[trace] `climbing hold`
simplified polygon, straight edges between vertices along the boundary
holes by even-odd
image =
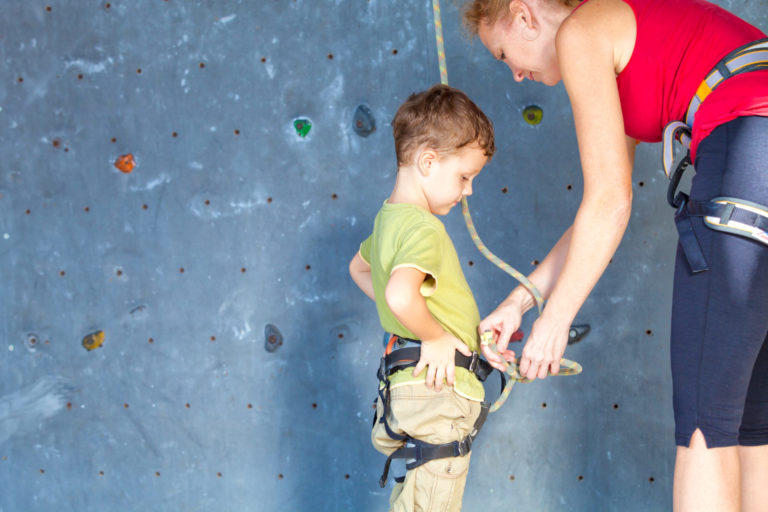
[[[132,154],[128,153],[120,156],[114,163],[115,167],[122,172],[127,174],[132,172],[136,164],[136,163]]]
[[[353,116],[353,129],[360,137],[367,137],[376,130],[375,119],[372,111],[365,105],[361,104],[356,109]]]
[[[283,342],[283,338],[280,332],[277,327],[272,324],[267,324],[265,327],[265,349],[269,352],[273,352],[277,350],[281,346]]]
[[[312,124],[310,120],[301,118],[294,120],[293,125],[295,129],[298,136],[302,138],[306,137],[312,128]]]
[[[86,350],[91,351],[102,346],[105,336],[103,331],[97,331],[87,335],[83,338],[82,343],[83,346]]]
[[[523,117],[526,123],[530,125],[538,125],[542,121],[543,115],[543,110],[539,107],[535,105],[531,105],[523,108]]]
[[[571,325],[569,332],[568,345],[573,344],[578,342],[590,332],[590,324],[581,324],[579,325]]]

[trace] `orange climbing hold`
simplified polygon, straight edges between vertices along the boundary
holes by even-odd
[[[124,173],[131,173],[134,168],[136,163],[132,154],[128,153],[120,156],[114,163],[114,166],[119,170]]]
[[[100,330],[93,333],[89,334],[84,337],[82,341],[82,345],[86,350],[91,351],[98,348],[102,346],[104,341],[105,335],[103,331]]]

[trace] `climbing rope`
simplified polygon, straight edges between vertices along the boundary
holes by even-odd
[[[511,390],[516,382],[525,383],[531,382],[529,378],[524,377],[520,374],[517,362],[506,362],[505,372],[507,375],[507,381],[499,397],[490,407],[489,412],[495,412],[506,402]],[[563,358],[560,361],[560,370],[556,375],[548,371],[548,376],[555,376],[576,375],[582,372],[582,368],[580,364],[574,361]],[[503,358],[499,352],[496,344],[490,331],[484,331],[481,336],[481,345],[487,346],[497,355]]]
[[[493,263],[522,284],[532,295],[536,302],[539,314],[541,314],[544,301],[540,292],[534,284],[525,276],[492,253],[484,244],[478,235],[471,217],[466,197],[462,197],[461,202],[463,216],[472,240],[480,252]],[[432,0],[435,35],[441,81],[442,85],[448,85],[447,68],[439,0]],[[508,380],[501,394],[491,407],[490,412],[497,411],[506,400],[515,382],[527,383],[531,381],[520,375],[517,362],[507,363],[505,371],[508,376]],[[563,358],[560,361],[561,368],[560,372],[556,374],[549,373],[550,376],[557,375],[575,375],[581,373],[582,368],[579,363]],[[484,331],[481,336],[481,345],[489,347],[495,354],[500,355],[496,344],[490,331]]]

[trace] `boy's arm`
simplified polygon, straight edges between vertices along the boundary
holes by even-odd
[[[454,385],[455,350],[459,351],[465,355],[471,356],[471,352],[465,344],[451,334],[445,331],[428,310],[425,299],[420,292],[420,288],[426,276],[424,272],[411,267],[401,267],[391,273],[385,292],[387,304],[397,319],[422,342],[420,359],[413,371],[415,377],[427,366],[426,386],[430,388],[434,385],[437,392],[442,389],[443,380],[446,379],[449,385]]]
[[[375,300],[374,292],[371,274],[371,266],[361,257],[359,252],[354,256],[349,265],[349,271],[353,280],[357,285],[370,299]]]

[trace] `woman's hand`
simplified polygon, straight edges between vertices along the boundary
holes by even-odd
[[[523,350],[519,366],[519,373],[530,380],[538,378],[543,379],[550,373],[557,374],[560,368],[560,361],[564,353],[568,339],[570,327],[570,323],[561,324],[548,318],[546,312],[534,322],[530,335]]]
[[[514,352],[507,350],[507,347],[513,334],[517,331],[521,323],[523,311],[522,305],[519,301],[511,300],[506,300],[499,305],[494,311],[481,321],[478,328],[480,333],[487,331],[491,332],[496,343],[499,354],[496,353],[486,345],[482,346],[483,355],[493,367],[503,372],[506,367],[506,361],[514,361]]]

